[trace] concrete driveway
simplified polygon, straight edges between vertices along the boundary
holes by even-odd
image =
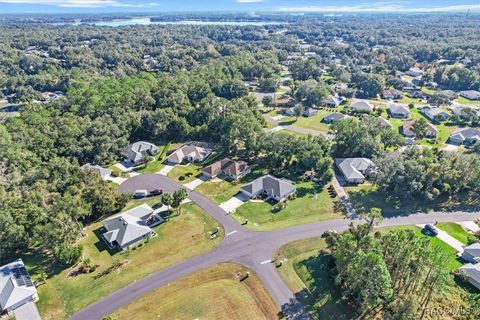
[[[235,212],[235,210],[246,202],[249,201],[249,197],[245,195],[243,193],[239,193],[233,197],[225,202],[219,205],[222,209],[229,213]]]
[[[159,174],[166,176],[175,166],[169,165],[165,165],[161,170],[156,173]]]
[[[105,179],[108,181],[110,181],[120,185],[121,184],[127,180],[128,180],[127,178],[119,177],[114,177],[110,176]]]
[[[478,232],[480,229],[480,228],[477,223],[476,223],[473,221],[465,221],[464,222],[460,222],[456,223],[459,224],[464,229],[469,232],[474,233]]]
[[[184,185],[187,188],[191,190],[193,190],[200,185],[209,180],[208,178],[202,175],[198,178],[197,178],[191,182],[188,183]]]
[[[464,250],[464,246],[467,245],[463,243],[451,236],[446,232],[442,230],[437,227],[438,233],[437,238],[438,238],[449,245],[461,254]],[[425,224],[417,224],[418,227],[424,228]]]

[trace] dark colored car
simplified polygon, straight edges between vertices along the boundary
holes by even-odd
[[[437,236],[438,235],[438,231],[436,227],[430,224],[426,224],[424,228],[425,233],[433,236]]]
[[[163,194],[163,190],[159,189],[154,189],[156,190],[152,190],[149,195],[150,196],[158,196]]]

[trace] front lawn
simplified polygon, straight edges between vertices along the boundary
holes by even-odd
[[[201,173],[202,166],[197,164],[188,164],[186,165],[177,165],[169,172],[168,173],[168,177],[180,183],[185,184],[191,182],[197,178],[197,177],[201,176],[202,172]]]
[[[438,223],[436,226],[441,230],[442,230],[448,233],[448,234],[464,244],[467,245],[474,242],[478,241],[477,237],[474,235],[464,230],[461,225],[454,223]]]
[[[116,311],[111,315],[112,319],[227,319],[278,319],[277,314],[279,310],[260,280],[251,270],[250,275],[245,281],[240,281],[236,275],[238,271],[241,275],[245,275],[248,269],[240,265],[232,264],[218,264],[176,280],[136,300]]]
[[[38,306],[43,319],[64,319],[78,310],[135,281],[161,269],[212,249],[220,243],[221,236],[211,241],[207,233],[219,225],[196,204],[185,204],[181,216],[173,217],[168,221],[154,228],[157,236],[152,238],[140,248],[126,252],[111,252],[100,238],[101,221],[88,226],[85,232],[87,236],[78,242],[84,247],[83,256],[98,266],[96,271],[90,274],[82,274],[71,277],[66,277],[73,269],[63,269],[51,264],[48,256],[38,253],[34,255],[25,255],[23,258],[34,279],[44,270],[49,273],[49,277],[44,285],[38,286],[39,299]],[[94,279],[111,266],[116,261],[127,262],[120,269]],[[141,204],[143,202],[135,202],[132,206]]]
[[[235,219],[241,223],[248,219],[247,227],[253,230],[257,230],[261,231],[279,229],[295,225],[304,224],[322,220],[335,219],[341,219],[343,216],[335,207],[336,198],[332,199],[327,192],[326,188],[320,189],[312,182],[301,182],[296,184],[298,197],[293,200],[287,200],[287,207],[276,213],[272,212],[273,205],[266,202],[248,202],[239,207],[232,215]]]
[[[455,101],[459,103],[459,104],[466,105],[480,105],[480,101],[478,100],[470,100],[466,98],[459,96]]]
[[[148,174],[149,173],[156,173],[160,171],[165,165],[164,162],[169,150],[171,149],[171,144],[169,143],[165,145],[158,145],[159,149],[159,153],[155,156],[153,160],[145,164],[140,166],[136,171],[140,173]]]

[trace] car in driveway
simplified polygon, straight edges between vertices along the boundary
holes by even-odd
[[[132,198],[134,199],[138,199],[147,197],[149,194],[149,192],[147,190],[143,189],[139,189],[134,191]]]
[[[425,234],[433,236],[437,236],[438,234],[438,230],[434,225],[430,224],[426,224],[423,229]]]

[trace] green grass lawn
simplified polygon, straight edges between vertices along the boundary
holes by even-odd
[[[446,232],[453,237],[464,244],[467,245],[476,241],[478,241],[477,240],[476,236],[464,230],[459,224],[453,223],[438,223],[436,226],[440,229]]]
[[[149,173],[156,173],[162,169],[165,165],[164,162],[168,152],[170,150],[171,144],[169,143],[165,145],[158,145],[159,149],[159,154],[154,157],[154,160],[149,162],[144,165],[140,166],[140,168],[136,170],[137,172],[146,174]]]
[[[466,98],[459,96],[455,101],[459,103],[459,104],[466,105],[475,105],[479,106],[480,105],[480,101],[476,100],[470,100]]]
[[[194,180],[201,175],[201,172],[202,166],[197,164],[190,164],[186,165],[177,165],[168,173],[168,177],[172,178],[174,180],[183,184],[189,183],[190,182]]]
[[[335,209],[335,202],[337,198],[331,199],[325,187],[319,191],[313,182],[301,182],[296,184],[298,197],[296,199],[287,201],[287,207],[279,212],[275,213],[271,213],[272,205],[265,202],[248,202],[241,206],[231,215],[242,224],[248,218],[247,228],[261,231],[278,229],[300,224],[304,224],[316,221],[331,219],[339,219],[344,216]],[[315,190],[318,192],[316,196],[312,195]]]
[[[391,215],[407,213],[424,212],[428,212],[434,210],[442,211],[457,210],[477,210],[480,206],[480,199],[463,195],[456,198],[449,199],[444,197],[430,201],[422,199],[405,199],[402,201],[398,199],[389,198],[388,195],[380,191],[373,185],[366,183],[366,184],[355,186],[348,186],[344,187],[345,190],[349,195],[353,204],[361,208],[365,208],[365,210],[369,210],[374,207],[382,209],[384,215]]]
[[[218,204],[220,204],[228,200],[238,193],[242,184],[241,182],[230,182],[223,180],[217,179],[213,179],[215,180],[210,180],[202,184],[194,190],[204,195],[208,198],[214,201]]]
[[[279,310],[260,280],[251,270],[250,275],[245,281],[241,281],[234,275],[238,272],[244,275],[249,270],[241,265],[231,264],[218,264],[176,280],[134,301],[114,312],[111,316],[114,320],[129,319],[244,319],[278,319],[277,314]]]
[[[283,279],[299,300],[311,310],[315,319],[354,319],[354,311],[341,299],[341,293],[335,285],[327,272],[328,252],[325,251],[326,247],[325,241],[320,237],[296,241],[286,245],[279,250],[277,258],[283,260],[283,266],[278,270]],[[423,235],[420,228],[415,226],[402,226],[377,229],[383,232],[395,229],[412,229],[417,237],[428,237],[433,245],[439,249],[448,253],[450,261],[450,270],[454,270],[463,264],[457,260],[455,250],[437,238]],[[437,297],[432,301],[432,306],[442,306],[457,307],[464,304],[463,300],[466,293],[465,289],[455,284],[447,287],[446,296]]]
[[[108,250],[104,242],[99,238],[101,222],[95,223],[87,227],[85,232],[87,236],[79,241],[83,248],[83,256],[88,258],[99,267],[92,274],[83,274],[68,278],[71,269],[64,270],[51,263],[47,255],[39,253],[22,256],[34,280],[43,269],[50,275],[45,284],[38,287],[39,299],[38,306],[43,319],[63,319],[82,308],[131,283],[136,280],[144,277],[151,273],[194,256],[208,251],[219,244],[223,234],[223,230],[218,238],[210,240],[207,232],[215,229],[219,225],[196,204],[187,204],[183,206],[182,215],[173,217],[166,222],[154,228],[157,236],[152,238],[140,248],[131,251],[127,254],[119,252],[113,253]],[[94,280],[94,276],[111,266],[115,260],[120,261],[127,260],[128,262],[119,270]],[[127,208],[143,203],[138,201],[129,204]]]

